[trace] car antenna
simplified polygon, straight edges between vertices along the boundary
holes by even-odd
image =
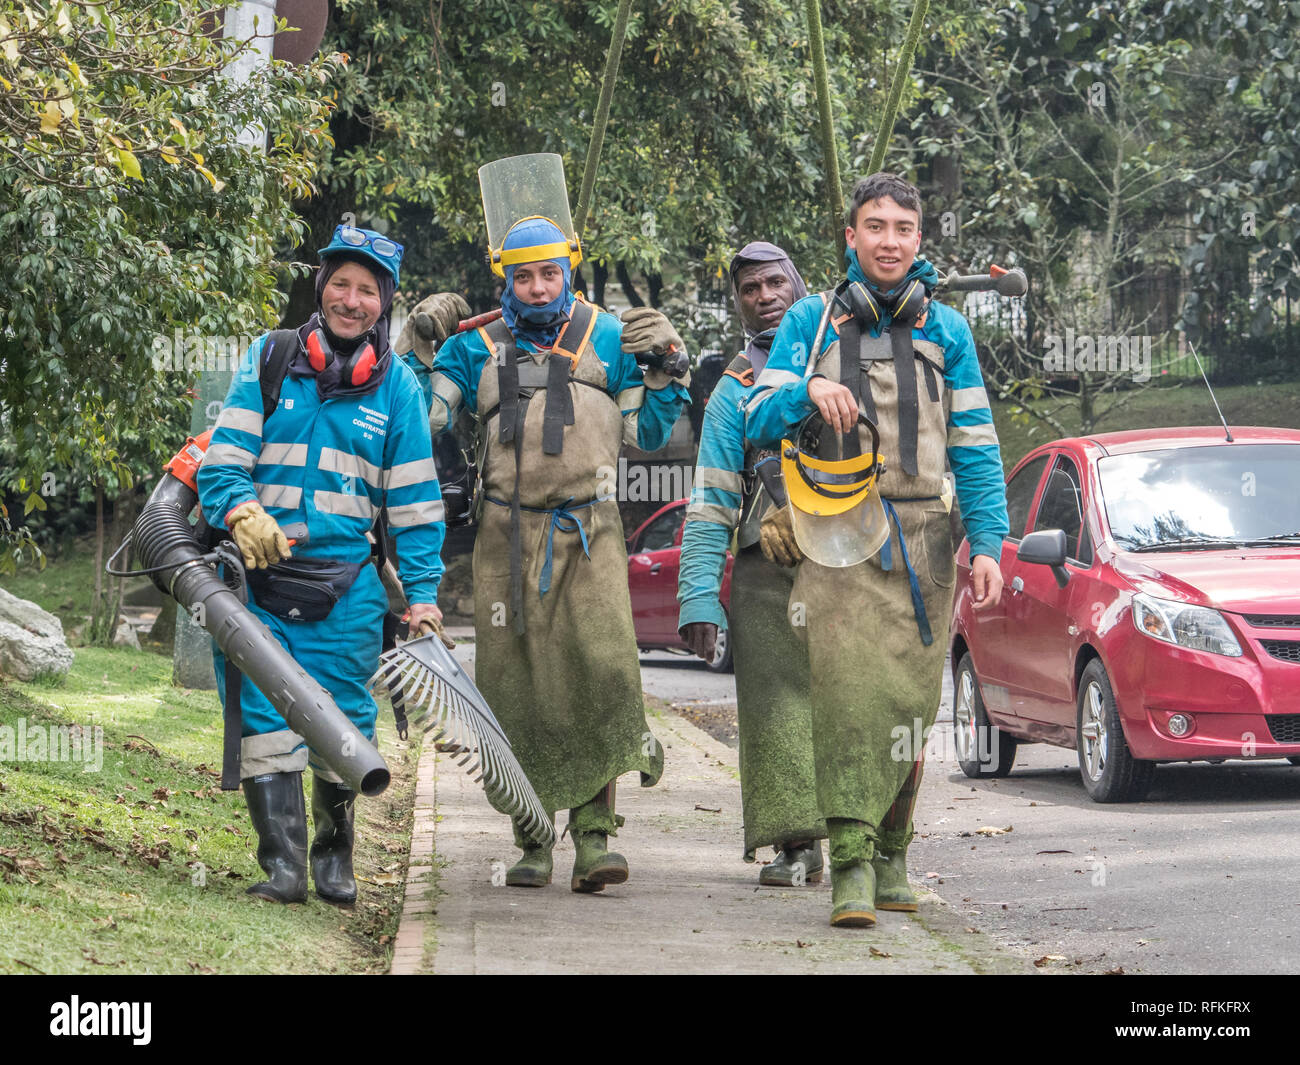
[[[1196,353],[1194,345],[1189,338],[1188,344],[1196,360],[1203,379],[1210,394],[1224,428],[1227,442],[1234,442],[1230,430],[1211,387],[1198,354]]]

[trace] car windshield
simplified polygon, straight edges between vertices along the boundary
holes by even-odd
[[[1300,444],[1227,444],[1142,452],[1099,459],[1098,470],[1105,507],[1113,538],[1120,550],[1191,549],[1300,537]]]

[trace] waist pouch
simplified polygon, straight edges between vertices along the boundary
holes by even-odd
[[[296,622],[313,622],[325,619],[355,581],[365,563],[350,563],[326,559],[292,558],[261,569],[247,570],[247,581],[254,594],[257,605],[276,617]]]

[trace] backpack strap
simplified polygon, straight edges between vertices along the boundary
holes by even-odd
[[[281,387],[289,365],[298,349],[299,341],[297,329],[278,329],[270,333],[263,347],[259,367],[259,381],[261,389],[264,421],[274,412],[278,405]]]
[[[731,376],[736,379],[747,388],[753,385],[755,379],[751,361],[743,354],[738,354],[724,371],[724,375]]]

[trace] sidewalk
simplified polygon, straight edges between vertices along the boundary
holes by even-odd
[[[800,889],[759,888],[757,866],[742,862],[737,754],[672,713],[650,711],[650,726],[667,749],[667,769],[656,788],[640,790],[633,774],[619,780],[618,807],[629,822],[610,845],[629,859],[631,880],[594,895],[576,895],[568,889],[573,850],[567,837],[557,846],[554,884],[541,890],[498,887],[516,856],[507,819],[492,810],[478,785],[448,757],[426,744],[420,761],[407,902],[395,948],[392,973],[939,973],[1034,972],[1026,959],[998,949],[931,893],[923,893],[920,914],[882,913],[874,930],[832,930],[829,880]]]

